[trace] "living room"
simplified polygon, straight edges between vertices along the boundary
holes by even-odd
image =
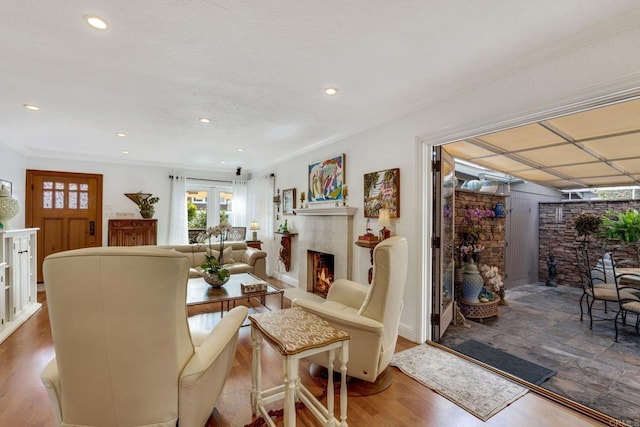
[[[446,92],[432,96],[426,92],[420,101],[410,105],[394,105],[394,110],[368,119],[368,124],[313,141],[314,146],[302,149],[279,149],[275,142],[271,150],[277,153],[270,161],[243,168],[240,178],[249,181],[267,180],[269,191],[250,195],[255,212],[270,212],[272,217],[255,218],[262,222],[259,236],[268,255],[268,273],[288,284],[298,283],[301,259],[293,259],[291,271],[285,271],[277,259],[281,239],[272,233],[285,218],[275,219],[272,190],[293,188],[304,192],[308,184],[308,165],[344,153],[346,161],[344,182],[349,186],[349,206],[359,209],[353,219],[354,235],[364,234],[368,221],[362,214],[364,193],[363,176],[370,172],[400,168],[402,185],[400,193],[402,216],[392,221],[391,234],[407,237],[409,246],[409,268],[399,335],[412,342],[423,342],[430,337],[431,278],[428,264],[422,261],[430,259],[429,238],[431,220],[429,208],[431,199],[430,180],[427,173],[431,146],[532,121],[544,117],[577,111],[586,107],[638,95],[640,59],[636,53],[640,37],[639,10],[630,8],[614,18],[583,29],[569,41],[546,44],[540,41],[538,49],[519,53],[516,60],[478,71],[477,78],[455,81]],[[169,215],[170,185],[168,176],[178,174],[194,178],[230,181],[236,179],[236,164],[225,170],[217,162],[214,169],[209,167],[215,157],[215,144],[203,145],[200,151],[212,150],[211,159],[198,166],[167,162],[161,165],[144,162],[144,157],[133,159],[120,156],[120,143],[112,143],[117,154],[99,157],[78,151],[63,152],[37,145],[22,146],[23,140],[10,123],[29,125],[49,114],[45,106],[33,115],[23,109],[22,104],[37,99],[37,92],[4,98],[1,112],[7,119],[0,134],[0,178],[12,182],[14,197],[25,207],[25,178],[27,169],[103,174],[103,246],[106,242],[109,213],[138,211],[123,194],[143,190],[159,197],[155,217],[158,221],[158,244],[169,244]],[[370,262],[369,251],[354,249],[352,260],[352,279],[366,284]],[[13,229],[25,226],[23,211],[10,222]],[[299,217],[287,215],[290,230],[297,230]],[[275,189],[268,177],[272,172],[275,176]],[[34,137],[34,141],[46,140],[47,136]],[[376,219],[370,225],[377,232]],[[181,138],[174,135],[177,146]],[[429,73],[427,67],[419,72]]]

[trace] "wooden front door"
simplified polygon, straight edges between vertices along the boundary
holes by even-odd
[[[42,262],[47,255],[67,250],[89,247],[102,246],[102,175],[32,170],[26,170],[26,185],[25,210],[26,214],[25,223],[27,227],[39,228],[37,253],[38,273],[37,281],[42,283]]]

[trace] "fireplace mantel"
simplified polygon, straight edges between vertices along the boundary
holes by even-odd
[[[299,209],[294,209],[294,213],[299,216],[353,216],[357,210],[357,207],[342,206],[340,207],[311,208]]]

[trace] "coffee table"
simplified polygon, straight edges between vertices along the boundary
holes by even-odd
[[[232,301],[234,306],[237,301],[245,299],[253,299],[259,302],[261,305],[270,310],[266,305],[266,296],[280,294],[280,308],[283,308],[284,296],[284,289],[279,289],[267,283],[267,290],[250,293],[242,293],[241,286],[242,283],[249,283],[263,280],[249,273],[241,273],[231,275],[230,279],[225,285],[220,288],[214,288],[205,282],[203,278],[193,278],[188,280],[186,302],[187,306],[193,306],[214,303],[220,303],[221,318],[224,316],[224,312],[230,310]]]

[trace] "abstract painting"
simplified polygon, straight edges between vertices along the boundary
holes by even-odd
[[[345,154],[308,165],[308,186],[309,184],[308,199],[309,202],[324,202],[340,200],[343,198],[343,192],[345,161]]]

